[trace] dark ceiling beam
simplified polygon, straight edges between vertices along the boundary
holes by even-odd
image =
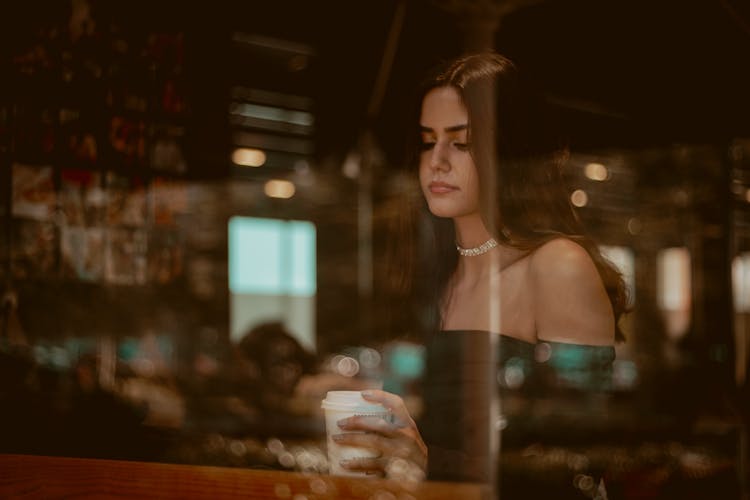
[[[544,0],[433,0],[434,4],[439,8],[454,15],[458,20],[464,34],[464,51],[480,51],[494,48],[495,34],[503,17],[519,10],[541,2]]]

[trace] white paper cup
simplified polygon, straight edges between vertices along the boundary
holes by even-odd
[[[329,472],[334,475],[355,476],[363,476],[364,472],[351,471],[340,466],[340,461],[355,458],[367,458],[377,456],[377,452],[368,448],[347,446],[340,445],[334,441],[332,437],[337,434],[358,432],[362,431],[344,431],[338,426],[337,422],[342,419],[354,416],[373,416],[388,419],[390,415],[388,409],[377,403],[369,402],[362,397],[360,391],[329,391],[321,405],[325,412],[327,441],[327,451],[329,463]]]

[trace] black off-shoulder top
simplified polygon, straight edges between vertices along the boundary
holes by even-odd
[[[436,480],[484,482],[490,479],[490,468],[497,462],[491,460],[493,435],[490,429],[498,420],[501,411],[492,407],[493,396],[499,392],[501,402],[508,397],[542,398],[550,394],[562,392],[578,394],[607,391],[611,385],[612,365],[615,358],[614,346],[598,346],[553,342],[530,343],[510,336],[493,334],[485,331],[464,331],[452,330],[439,332],[427,344],[427,360],[424,384],[425,412],[420,424],[425,441],[430,449],[429,466],[430,478]],[[492,366],[493,335],[497,340],[496,366]]]

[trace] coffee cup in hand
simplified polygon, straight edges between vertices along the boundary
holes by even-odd
[[[343,419],[355,416],[379,417],[385,419],[391,418],[389,410],[382,405],[365,400],[359,391],[329,391],[321,406],[324,410],[326,422],[327,449],[329,464],[329,472],[334,475],[357,476],[362,476],[366,473],[346,469],[341,466],[341,461],[359,458],[370,458],[379,456],[375,450],[359,447],[340,445],[333,440],[334,435],[343,433],[342,429],[338,426],[338,422]],[[346,431],[350,433],[356,431]]]

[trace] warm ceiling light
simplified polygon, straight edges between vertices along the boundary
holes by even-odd
[[[267,196],[274,198],[278,198],[287,199],[292,197],[295,193],[295,186],[291,181],[273,179],[268,181],[267,181],[264,187],[264,191]]]
[[[603,181],[607,180],[609,174],[607,169],[605,165],[598,163],[593,162],[586,164],[584,172],[586,177],[592,180],[599,181]]]
[[[573,205],[577,207],[582,207],[587,205],[588,201],[588,197],[585,191],[578,189],[572,193],[570,198]]]
[[[235,165],[254,167],[260,167],[266,162],[266,155],[263,150],[248,148],[237,148],[232,154],[232,161]]]

